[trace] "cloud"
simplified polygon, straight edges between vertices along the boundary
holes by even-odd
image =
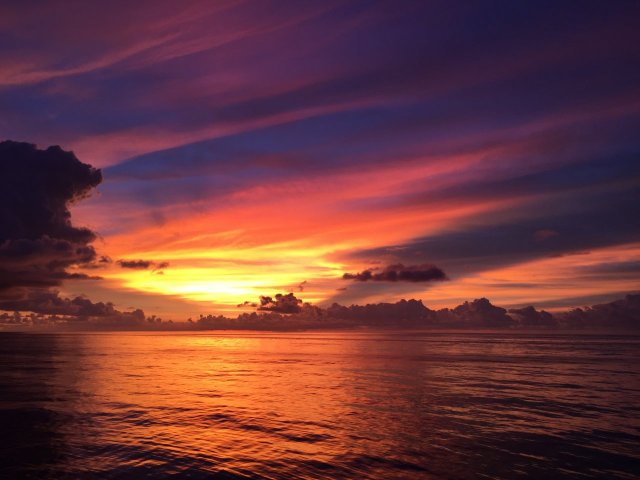
[[[118,260],[117,262],[122,268],[131,269],[148,269],[152,265],[152,261],[138,260]]]
[[[510,316],[521,326],[530,327],[554,327],[558,325],[557,320],[550,313],[543,310],[541,311],[536,310],[533,306],[530,306],[518,309],[511,309],[508,311]]]
[[[456,278],[511,265],[539,259],[567,255],[636,241],[640,232],[640,223],[630,220],[640,215],[636,186],[640,173],[634,156],[620,156],[615,158],[579,164],[534,175],[528,175],[526,181],[510,181],[521,191],[529,190],[534,201],[513,206],[498,212],[493,211],[457,222],[450,227],[433,234],[400,243],[349,252],[337,259],[343,261],[367,261],[374,259],[400,263],[428,261],[447,266],[447,273]],[[467,193],[475,188],[481,192],[498,191],[507,188],[508,182],[490,182],[486,185],[466,185]],[[553,195],[539,196],[542,191],[554,189]],[[451,191],[442,195],[454,195]]]
[[[44,290],[34,290],[29,291],[26,295],[12,299],[3,299],[0,303],[0,309],[18,311],[30,311],[36,313],[70,316],[97,317],[111,316],[121,313],[115,309],[112,303],[105,303],[101,302],[95,303],[84,297],[78,296],[72,299],[60,297],[58,291]]]
[[[62,298],[54,291],[44,292],[33,291],[29,297],[4,302],[0,310],[27,310],[35,313],[24,317],[18,314],[0,313],[0,324],[16,326],[41,325],[117,330],[121,329],[206,330],[228,329],[273,330],[348,328],[440,329],[444,328],[469,329],[553,328],[627,330],[640,328],[640,295],[632,294],[613,302],[551,314],[545,311],[539,311],[531,306],[509,310],[493,305],[486,297],[466,302],[452,309],[431,310],[419,300],[401,300],[397,302],[345,306],[335,303],[327,308],[321,308],[301,301],[292,294],[261,297],[258,312],[242,313],[236,319],[218,315],[201,315],[197,321],[163,323],[155,317],[145,319],[143,310],[117,311],[111,303],[94,303],[84,297]],[[245,301],[237,307],[258,307],[256,303]]]
[[[515,326],[531,326],[526,323],[519,324],[508,314],[506,309],[493,305],[486,297],[461,304],[453,309],[431,310],[419,300],[403,300],[393,303],[381,303],[345,306],[335,303],[327,308],[322,308],[302,302],[291,293],[287,295],[277,294],[274,301],[271,297],[261,297],[259,311],[267,311],[267,314],[246,313],[239,316],[236,324],[237,328],[245,322],[255,328],[339,328],[375,327],[392,328],[499,328]],[[242,306],[249,306],[250,302],[245,302]],[[223,324],[230,328],[226,319]]]
[[[374,273],[373,269],[364,270],[355,274],[345,273],[342,277],[347,280],[353,280],[363,282],[369,281],[392,282],[419,282],[442,281],[447,280],[447,277],[443,270],[431,264],[423,264],[410,266],[406,266],[402,264],[388,265],[380,273]]]
[[[94,268],[110,263],[111,259],[105,256],[98,257],[91,243],[97,236],[91,230],[74,226],[71,222],[70,205],[88,196],[102,180],[101,171],[79,161],[72,152],[67,152],[56,146],[41,150],[32,144],[6,141],[0,143],[0,311],[28,311],[38,315],[60,316],[102,325],[136,325],[144,321],[144,311],[121,312],[111,302],[93,302],[85,297],[63,298],[53,288],[68,279],[98,279],[70,269],[75,267]]]
[[[610,275],[619,278],[625,275],[636,275],[640,274],[640,260],[634,260],[602,263],[581,267],[579,270],[581,274],[594,275],[603,275],[601,276]]]
[[[66,278],[91,278],[83,274],[69,272],[68,267],[90,265],[96,261],[96,252],[90,244],[96,237],[91,230],[74,226],[71,222],[70,205],[86,197],[102,180],[101,171],[79,161],[72,152],[66,152],[56,145],[40,151],[33,144],[5,141],[0,143],[0,300],[6,295],[16,295],[16,290],[57,286]]]
[[[442,326],[448,327],[483,328],[492,328],[509,327],[515,324],[514,320],[508,315],[506,309],[495,306],[486,298],[482,298],[469,302],[465,302],[451,310],[449,309],[442,309],[437,312],[436,323]]]
[[[263,308],[267,313],[243,313],[236,320],[220,316],[205,316],[197,323],[196,328],[205,329],[255,329],[276,330],[330,328],[402,328],[415,329],[444,328],[467,329],[556,328],[560,327],[579,328],[630,329],[640,328],[640,295],[627,295],[624,299],[591,307],[552,314],[543,310],[539,311],[532,306],[510,310],[494,305],[486,297],[465,302],[452,309],[431,310],[419,300],[401,300],[397,302],[346,306],[335,303],[327,308],[320,308],[301,301],[290,295],[280,295],[280,308],[287,302],[298,306],[297,311],[285,308],[280,311],[273,308]],[[265,306],[275,302],[268,297],[262,297]]]
[[[237,305],[237,308],[249,307],[253,308],[257,308],[258,306],[257,302],[245,301],[240,304]]]
[[[267,296],[260,296],[260,303],[258,310],[263,311],[267,311],[288,314],[298,313],[302,310],[303,301],[295,297],[293,293],[287,294],[276,294],[274,298]]]
[[[43,11],[18,1],[3,18],[3,31],[13,48],[3,54],[3,78],[13,85],[2,90],[3,130],[15,135],[61,139],[87,151],[93,161],[119,161],[132,154],[151,153],[114,169],[93,217],[105,234],[151,239],[158,250],[175,248],[168,234],[176,231],[184,237],[215,233],[211,225],[234,225],[254,245],[275,245],[306,240],[318,251],[329,251],[347,231],[351,244],[370,249],[396,244],[414,246],[420,254],[384,258],[381,265],[432,262],[443,267],[451,278],[562,252],[578,243],[588,248],[638,239],[633,204],[637,192],[612,205],[582,193],[587,184],[599,184],[605,201],[622,188],[585,162],[593,146],[604,163],[637,165],[637,74],[634,69],[638,31],[632,21],[638,6],[593,4],[578,10],[565,6],[503,9],[504,21],[493,22],[491,9],[467,6],[443,9],[436,4],[409,2],[389,15],[384,5],[352,8],[285,3],[255,10],[242,2],[218,7],[223,11],[210,16],[198,2],[177,10],[174,3],[161,1],[151,10],[136,3],[102,11],[99,23],[91,6],[75,8],[74,16],[41,23]],[[521,225],[522,232],[500,227],[501,217],[458,220],[464,211],[473,213],[490,198],[501,208],[524,196],[544,197],[569,190],[587,208],[610,205],[600,219],[559,210],[573,199],[556,198],[504,221]],[[362,174],[414,158],[402,177],[384,173],[384,180],[373,186]],[[550,165],[574,164],[572,171],[523,176],[542,160]],[[454,172],[441,175],[424,170],[434,155],[442,155]],[[293,231],[270,221],[273,210],[298,220]],[[166,218],[167,226],[152,231],[141,228],[154,211]],[[343,169],[356,172],[352,184],[330,189]],[[560,234],[535,243],[534,231],[552,229]],[[348,293],[373,290],[371,282],[352,282]],[[561,125],[560,140],[545,141],[546,129],[556,132]],[[251,187],[264,190],[272,205],[253,195]],[[196,233],[177,229],[200,218]],[[289,158],[286,167],[274,166],[272,158]],[[521,150],[503,149],[506,143],[523,143]],[[469,165],[461,161],[471,154],[482,159]],[[394,288],[408,290],[419,284],[397,283]],[[453,39],[449,32],[455,25],[465,25]],[[318,185],[326,197],[306,193]],[[634,155],[628,162],[615,156],[620,152]],[[116,204],[119,214],[116,222],[109,220]],[[371,207],[371,200],[387,205],[388,209]],[[24,31],[32,32],[29,43],[22,41]],[[46,12],[55,13],[60,6],[48,5]],[[560,217],[550,224],[544,217],[551,215]],[[352,264],[370,266],[369,258]],[[324,296],[321,283],[313,295]],[[529,222],[530,212],[543,218]],[[583,230],[598,230],[599,239]],[[380,290],[392,285],[377,281]],[[638,180],[625,173],[624,181]],[[201,243],[200,254],[210,247]]]
[[[130,269],[138,269],[142,270],[151,269],[155,272],[162,270],[169,267],[169,262],[157,262],[145,260],[119,260],[115,262],[123,268]]]
[[[607,303],[584,308],[577,308],[557,315],[558,322],[564,327],[575,328],[598,328],[609,329],[613,328],[626,329],[636,329],[640,327],[640,294],[631,294],[622,299]]]

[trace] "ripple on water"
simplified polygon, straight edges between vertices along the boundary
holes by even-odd
[[[245,334],[231,332],[212,335],[81,334],[0,336],[0,420],[5,440],[0,448],[0,472],[8,478],[105,479],[175,478],[240,479],[359,479],[585,478],[636,479],[640,471],[640,423],[640,339],[636,337],[494,334],[408,334],[402,333]]]

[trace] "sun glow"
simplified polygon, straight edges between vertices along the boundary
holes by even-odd
[[[176,296],[190,300],[232,306],[248,301],[255,302],[260,296],[289,291],[301,291],[300,284],[312,278],[317,287],[318,282],[335,280],[341,277],[343,266],[339,263],[328,261],[323,257],[327,252],[326,248],[301,247],[293,248],[291,243],[265,246],[261,248],[223,251],[191,250],[165,252],[167,256],[155,257],[164,252],[140,252],[132,257],[151,258],[158,263],[167,261],[170,267],[161,271],[145,270],[132,270],[113,267],[103,276],[121,282],[123,287],[139,291]],[[309,288],[304,295],[306,301],[316,302],[324,299],[327,295],[316,288]],[[265,261],[264,258],[278,258],[278,261]]]

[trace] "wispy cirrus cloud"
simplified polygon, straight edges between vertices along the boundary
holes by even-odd
[[[450,299],[476,282],[488,291],[459,297],[485,296],[515,303],[516,291],[497,286],[509,282],[506,274],[490,282],[488,272],[508,271],[513,285],[524,285],[513,266],[532,265],[579,251],[601,251],[634,242],[637,197],[640,107],[637,5],[588,2],[580,7],[548,2],[534,6],[500,1],[483,6],[410,2],[391,8],[383,3],[334,1],[320,4],[293,2],[163,2],[111,3],[108,8],[85,2],[2,5],[0,19],[4,35],[0,45],[0,101],[3,107],[0,129],[9,137],[73,149],[81,160],[105,168],[99,195],[73,207],[74,219],[102,235],[101,246],[111,258],[173,264],[162,276],[105,262],[100,271],[108,285],[232,305],[271,291],[279,291],[308,279],[309,298],[327,302],[344,283],[341,274],[394,264],[415,265],[433,262],[451,278],[450,282],[351,282],[342,295],[355,302],[389,300],[412,293]],[[587,280],[564,293],[567,298],[594,292]],[[603,290],[620,291],[620,279],[603,278]],[[563,274],[567,283],[575,271],[567,268]]]

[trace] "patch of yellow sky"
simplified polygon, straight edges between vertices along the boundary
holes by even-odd
[[[129,257],[151,259],[160,262],[170,258],[170,267],[161,272],[145,270],[134,270],[112,267],[102,276],[117,280],[126,288],[159,294],[176,295],[190,300],[235,306],[245,301],[256,301],[259,296],[297,290],[302,282],[313,276],[316,282],[339,278],[342,274],[342,264],[324,259],[330,249],[326,247],[310,247],[294,246],[291,242],[282,244],[259,246],[251,248],[227,248],[156,251],[127,252]],[[316,289],[308,288],[305,293],[305,300],[315,303],[323,300],[326,295]]]
[[[308,179],[251,187],[232,194],[223,200],[204,199],[201,203],[170,205],[163,213],[165,220],[161,226],[147,220],[148,212],[127,205],[99,204],[74,209],[74,218],[98,232],[111,227],[114,209],[122,212],[118,219],[129,214],[135,227],[106,237],[98,250],[114,259],[147,260],[170,263],[170,267],[162,271],[124,269],[113,263],[99,274],[113,285],[135,291],[215,305],[218,311],[229,311],[245,301],[256,301],[259,296],[299,290],[298,286],[306,281],[301,297],[306,301],[320,303],[329,300],[345,282],[341,277],[344,272],[369,268],[374,259],[358,262],[349,258],[349,252],[389,245],[402,245],[416,238],[433,235],[483,214],[495,214],[535,200],[535,196],[472,198],[446,198],[426,204],[395,196],[399,191],[404,195],[422,192],[425,184],[447,186],[461,163],[469,167],[467,175],[485,175],[483,168],[477,171],[470,167],[486,163],[479,154],[452,159],[417,159],[370,172],[342,172],[321,180]],[[523,304],[604,293],[599,281],[581,277],[581,266],[639,257],[639,244],[593,250],[587,254],[542,259],[442,282],[406,285],[403,298],[422,298],[429,307],[454,306],[462,301],[485,296],[499,304]],[[637,288],[629,278],[621,277],[607,281],[607,290],[632,291]],[[394,301],[399,299],[379,296],[366,301]],[[448,265],[438,265],[446,271]]]
[[[366,263],[359,264],[341,260],[335,254],[403,242],[425,231],[425,224],[433,232],[458,218],[495,207],[488,204],[452,205],[439,212],[428,212],[423,209],[403,208],[386,215],[373,214],[367,211],[355,212],[337,217],[333,212],[317,210],[307,216],[287,215],[286,210],[281,224],[269,214],[273,212],[268,205],[262,211],[253,210],[249,220],[244,211],[231,208],[223,213],[209,212],[198,216],[170,221],[161,228],[151,226],[107,238],[101,251],[115,259],[142,259],[170,263],[170,267],[161,272],[125,269],[113,264],[100,274],[105,278],[117,281],[125,288],[157,294],[176,295],[190,300],[234,306],[245,301],[256,301],[259,296],[298,290],[297,286],[307,280],[303,300],[315,303],[328,299],[345,282],[341,279],[343,272],[371,267]],[[212,226],[235,224],[246,227],[222,232],[206,233]]]
[[[261,245],[245,248],[198,248],[127,252],[127,259],[145,258],[158,262],[169,261],[172,266],[161,272],[146,270],[132,270],[111,266],[102,276],[121,284],[123,288],[161,295],[176,296],[191,301],[216,305],[219,311],[233,311],[237,305],[247,301],[256,301],[259,296],[291,291],[298,294],[300,284],[305,281],[304,292],[299,294],[304,300],[316,304],[330,299],[337,288],[346,286],[341,277],[348,267],[343,262],[331,260],[335,250],[349,251],[355,248],[354,244],[347,243],[310,246],[301,241]],[[549,257],[474,274],[444,282],[408,285],[404,297],[422,299],[431,308],[452,307],[466,300],[488,296],[494,303],[506,305],[527,304],[537,305],[569,298],[603,294],[603,284],[600,277],[587,273],[589,268],[601,264],[620,262],[640,257],[640,242],[557,257]],[[606,281],[606,290],[622,292],[633,291],[638,288],[633,276],[618,275]],[[394,299],[382,297],[366,301],[393,301]]]
[[[201,234],[210,225],[215,225],[207,215],[198,220],[178,221],[172,226],[164,226],[163,231],[174,230],[160,240],[152,228],[106,239],[106,253],[114,259],[151,260],[157,263],[169,261],[170,267],[161,271],[123,269],[113,264],[101,274],[104,278],[117,281],[125,288],[156,294],[172,295],[199,302],[207,302],[231,307],[246,301],[256,301],[259,296],[298,290],[298,286],[306,280],[303,299],[314,304],[328,299],[335,293],[337,288],[346,286],[342,278],[343,272],[369,268],[372,264],[341,261],[336,252],[350,252],[373,247],[400,243],[416,236],[416,229],[428,224],[433,232],[457,218],[491,208],[488,204],[455,206],[445,211],[433,213],[411,210],[384,216],[363,215],[331,224],[329,230],[325,230],[322,222],[307,221],[306,229],[299,225],[298,240],[284,240],[293,233],[291,228],[258,222],[246,230],[237,230],[212,234]],[[142,249],[130,248],[136,245],[145,245]]]

